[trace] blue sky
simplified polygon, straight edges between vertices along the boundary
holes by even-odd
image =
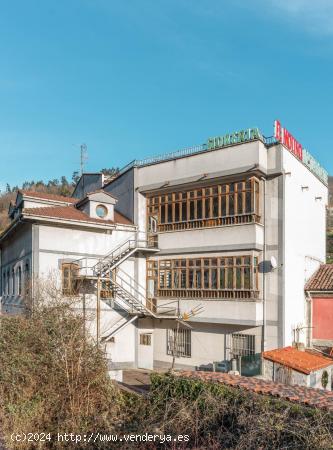
[[[51,179],[65,175],[70,178],[73,171],[79,169],[79,144],[85,142],[88,147],[87,171],[96,171],[103,167],[122,166],[134,159],[202,143],[210,136],[218,135],[244,128],[258,126],[266,136],[273,134],[273,122],[276,117],[332,174],[333,156],[330,137],[333,115],[333,0],[231,0],[29,0],[12,0],[1,3],[0,24],[0,189],[8,182],[13,185],[32,179]]]

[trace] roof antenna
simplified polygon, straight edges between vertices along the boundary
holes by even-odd
[[[87,149],[87,145],[85,144],[81,144],[80,147],[80,173],[81,171],[80,175],[82,176],[84,171],[84,165],[88,158]]]

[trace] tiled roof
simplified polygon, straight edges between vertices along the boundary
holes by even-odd
[[[325,409],[333,413],[333,392],[324,390],[294,385],[292,386],[252,377],[245,377],[223,373],[209,372],[198,372],[184,371],[175,373],[175,376],[192,379],[197,379],[208,382],[220,383],[232,387],[246,390],[257,394],[261,394],[275,397],[317,408]]]
[[[58,206],[50,207],[32,208],[28,208],[23,210],[23,214],[26,215],[44,217],[59,219],[72,220],[77,221],[111,225],[115,223],[129,225],[133,225],[128,219],[116,211],[114,215],[115,221],[101,219],[97,218],[92,218],[82,211],[78,209],[73,206]]]
[[[333,290],[333,264],[322,264],[320,267],[308,281],[305,286],[305,290],[309,291],[324,290],[322,291],[329,290]]]
[[[120,224],[131,225],[135,225],[129,219],[118,212],[116,211],[114,211],[114,218],[116,223]]]
[[[52,200],[61,202],[60,201],[73,204],[77,202],[78,200],[79,199],[59,195],[42,192],[29,191],[25,191],[21,190],[19,191],[22,195],[32,197],[38,199]]]
[[[279,363],[300,372],[305,374],[309,374],[314,371],[333,365],[333,359],[326,357],[322,355],[309,350],[301,351],[294,347],[286,347],[268,351],[262,353],[263,358],[267,359],[271,361]]]

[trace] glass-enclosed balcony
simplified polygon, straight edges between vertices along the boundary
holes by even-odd
[[[255,176],[251,178],[241,181],[182,191],[149,196],[147,198],[147,206],[148,230],[158,232],[175,231],[200,228],[224,226],[239,224],[260,223],[259,198],[259,181]]]
[[[212,257],[152,260],[147,261],[147,273],[148,295],[153,298],[168,298],[219,299],[234,300],[232,299],[257,300],[259,297],[259,287],[258,258],[250,255],[234,256]]]

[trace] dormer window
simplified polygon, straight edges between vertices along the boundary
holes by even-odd
[[[96,214],[99,218],[103,218],[102,219],[106,217],[108,213],[108,209],[103,205],[97,205],[96,210]]]
[[[84,212],[92,218],[97,218],[110,221],[114,221],[114,207],[118,200],[112,195],[102,190],[99,190],[94,192],[88,193],[86,197],[77,202],[75,206],[78,210],[79,209]]]

